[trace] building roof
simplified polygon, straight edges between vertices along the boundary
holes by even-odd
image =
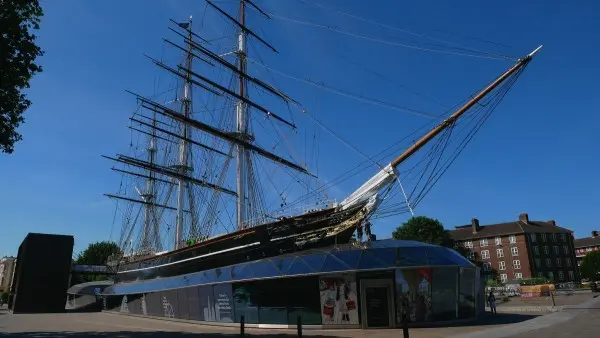
[[[350,245],[341,245],[303,251],[245,263],[171,277],[115,284],[108,287],[101,293],[105,295],[114,295],[143,293],[202,285],[208,285],[226,282],[235,282],[271,278],[294,277],[366,270],[384,270],[401,267],[412,267],[439,266],[476,268],[470,261],[452,249],[430,244],[414,241],[395,240],[388,239],[365,243],[360,246]]]
[[[588,237],[576,239],[574,241],[574,247],[577,248],[583,248],[593,246],[600,246],[600,236],[597,236],[593,237]]]
[[[482,238],[529,233],[562,233],[569,234],[573,232],[568,229],[557,226],[554,221],[529,221],[527,214],[522,214],[519,218],[523,217],[525,219],[512,222],[510,222],[486,225],[479,225],[477,233],[473,233],[473,224],[457,226],[455,230],[448,231],[454,240],[462,240]],[[478,219],[474,219],[473,222],[479,223]]]

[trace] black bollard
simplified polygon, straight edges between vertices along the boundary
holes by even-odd
[[[303,337],[302,336],[302,318],[303,317],[299,316],[297,318],[297,334],[299,338]]]
[[[409,338],[408,322],[408,318],[407,318],[406,314],[403,314],[402,320],[403,338]]]
[[[243,337],[245,336],[245,317],[242,315],[240,319],[240,336]]]
[[[553,307],[557,306],[556,305],[555,302],[554,293],[553,291],[550,291],[551,296],[552,300]]]

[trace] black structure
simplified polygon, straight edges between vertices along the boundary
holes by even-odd
[[[64,312],[71,269],[74,240],[73,236],[48,234],[29,233],[25,238],[19,248],[12,291],[14,298],[11,307],[14,313],[41,313]]]

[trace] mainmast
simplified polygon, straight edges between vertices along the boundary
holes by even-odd
[[[237,228],[242,229],[246,220],[246,194],[245,190],[247,175],[247,169],[245,165],[246,150],[243,144],[236,144],[236,173],[237,195],[236,205],[237,215]],[[238,37],[237,61],[239,85],[238,86],[238,95],[242,98],[247,98],[246,88],[245,87],[246,81],[243,74],[246,74],[246,67],[247,69],[245,48],[246,42],[246,31],[241,27]],[[239,138],[248,141],[247,133],[246,112],[246,106],[243,100],[239,99],[236,106],[236,129]],[[245,25],[245,0],[240,0],[240,23],[243,28]]]
[[[182,176],[178,179],[177,202],[176,230],[175,239],[175,249],[180,248],[183,242],[184,217],[183,219],[184,190],[187,182],[182,178],[186,177],[188,171],[192,172],[192,168],[188,166],[188,148],[187,150],[189,135],[188,124],[182,120],[181,124],[182,128],[182,134],[180,139],[179,154],[179,163],[178,167],[179,171]],[[185,71],[183,105],[183,113],[185,117],[189,118],[191,114],[191,80],[192,54],[192,33],[191,29],[192,23],[192,17],[190,16],[187,26],[188,37],[187,50],[185,62]]]

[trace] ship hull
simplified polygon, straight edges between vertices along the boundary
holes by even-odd
[[[330,208],[294,217],[281,219],[275,222],[256,226],[211,239],[186,248],[170,252],[151,258],[125,264],[118,267],[116,282],[128,282],[176,276],[280,255],[288,253],[340,244],[348,243],[357,227],[365,219],[366,215],[363,204],[346,210],[338,210],[334,208]]]

